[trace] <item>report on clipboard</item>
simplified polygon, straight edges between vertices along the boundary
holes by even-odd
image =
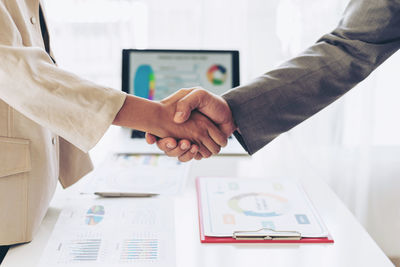
[[[318,214],[299,183],[288,179],[272,179],[205,177],[199,177],[196,181],[198,200],[201,243],[208,243],[272,243],[276,242],[283,243],[333,243],[333,240]]]

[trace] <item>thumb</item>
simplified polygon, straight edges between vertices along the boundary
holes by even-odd
[[[194,90],[179,100],[176,105],[176,109],[174,117],[174,122],[177,123],[182,123],[189,119],[190,116],[192,111],[201,107],[202,103],[204,100],[204,95],[200,93],[202,91]]]

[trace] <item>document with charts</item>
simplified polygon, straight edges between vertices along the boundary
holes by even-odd
[[[173,201],[165,198],[153,199],[140,199],[124,198],[102,199],[96,199],[73,201],[67,204],[60,215],[40,261],[39,267],[62,267],[79,266],[92,267],[111,266],[116,267],[120,266],[155,267],[175,267],[175,246]]]
[[[300,232],[302,237],[316,238],[328,236],[328,232],[299,183],[288,179],[223,178],[219,177],[202,177],[197,180],[200,205],[205,236],[222,237],[232,237],[233,232],[238,231],[255,231],[265,228],[271,229],[277,231],[293,231]]]
[[[184,188],[190,165],[191,164],[181,162],[174,158],[158,155],[148,155],[114,154],[106,159],[90,176],[87,183],[83,185],[82,193],[107,192],[136,193],[152,193],[168,195],[172,195],[179,194]]]

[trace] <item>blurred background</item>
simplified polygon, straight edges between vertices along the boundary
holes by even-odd
[[[44,0],[44,6],[47,14],[52,46],[59,66],[93,81],[120,90],[121,86],[121,49],[126,48],[182,49],[236,49],[240,51],[241,71],[241,82],[245,83],[292,57],[311,45],[324,34],[333,30],[339,21],[348,1],[342,0],[173,0],[166,1],[158,0]],[[282,135],[254,156],[262,164],[269,160],[268,176],[296,165],[306,166],[315,175],[325,180],[353,213],[388,256],[395,260],[400,258],[400,141],[400,107],[397,102],[400,97],[399,79],[400,53],[398,52],[386,62],[367,79],[338,101],[289,132]],[[95,160],[101,152],[102,145],[90,152]],[[112,145],[111,141],[102,146]]]

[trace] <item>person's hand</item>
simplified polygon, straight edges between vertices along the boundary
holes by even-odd
[[[188,155],[180,157],[183,162],[188,156],[192,154],[196,155],[197,153],[203,157],[209,157],[213,154],[217,154],[220,150],[221,146],[226,146],[228,136],[221,131],[215,124],[202,114],[196,111],[190,112],[188,118],[179,123],[173,122],[172,120],[176,111],[179,110],[177,105],[179,100],[180,100],[188,93],[185,91],[180,91],[161,101],[160,101],[162,110],[159,115],[160,129],[156,129],[153,136],[168,137],[173,137],[177,139],[184,139],[179,142],[179,147],[187,150]],[[167,143],[166,146],[168,148]]]
[[[169,137],[159,139],[152,135],[153,134],[146,133],[146,140],[148,144],[152,144],[156,143],[160,150],[163,150],[168,156],[172,157],[176,157],[182,162],[186,162],[191,160],[197,156],[199,160],[203,157],[198,153],[199,147],[195,144],[193,144],[188,140],[183,139],[178,142],[175,138]]]
[[[175,93],[174,96],[183,95],[183,96],[176,104],[176,111],[174,117],[174,121],[177,123],[182,123],[186,121],[190,116],[192,111],[196,109],[203,114],[207,116],[211,120],[219,127],[222,132],[229,136],[236,130],[236,126],[233,119],[231,111],[227,102],[220,96],[214,94],[200,87],[188,89],[182,89]]]
[[[223,98],[201,88],[194,88],[190,89],[181,89],[172,96],[180,95],[178,96],[184,96],[176,103],[176,111],[174,117],[174,121],[178,123],[185,122],[191,114],[192,110],[196,109],[212,120],[226,136],[230,136],[236,129],[236,126],[232,117],[231,111],[227,103]],[[153,144],[157,142],[158,147],[162,150],[169,156],[178,157],[180,161],[188,161],[194,158],[198,160],[202,158],[201,154],[195,152],[197,148],[195,145],[191,145],[188,140],[180,140],[179,143],[173,138],[166,138],[158,140],[155,136],[148,133],[146,133],[146,139],[149,144]]]
[[[150,133],[154,136],[157,136],[162,138],[171,137],[178,139],[184,139],[198,146],[191,146],[204,157],[208,157],[219,152],[221,147],[227,145],[227,137],[210,119],[198,112],[192,112],[189,117],[185,122],[179,124],[173,121],[174,115],[177,109],[177,101],[186,95],[186,91],[181,91],[159,102],[146,99],[127,94],[124,102],[113,121],[113,125],[117,125]]]

